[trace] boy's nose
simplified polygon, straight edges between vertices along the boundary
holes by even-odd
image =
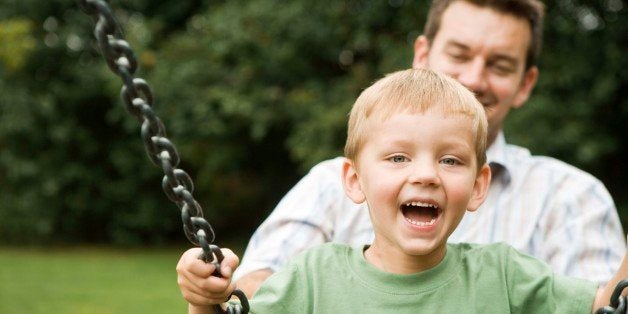
[[[413,184],[430,185],[439,185],[440,181],[436,167],[433,163],[425,162],[417,163],[412,167],[412,171],[408,177],[408,182]]]

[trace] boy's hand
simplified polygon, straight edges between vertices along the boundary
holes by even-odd
[[[183,296],[191,305],[198,306],[206,306],[224,303],[235,288],[235,284],[231,282],[233,271],[239,264],[239,259],[230,249],[221,249],[224,256],[220,270],[223,277],[216,277],[211,275],[215,269],[214,264],[204,262],[198,258],[203,251],[199,248],[194,248],[186,251],[181,257],[176,267],[177,275],[177,282]]]

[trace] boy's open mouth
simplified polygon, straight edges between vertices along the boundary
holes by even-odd
[[[429,226],[433,225],[436,221],[441,211],[437,205],[429,203],[413,201],[401,205],[401,210],[404,217],[408,222],[414,225],[419,226]]]

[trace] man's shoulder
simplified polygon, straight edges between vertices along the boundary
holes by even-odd
[[[331,174],[335,175],[339,174],[342,170],[342,165],[346,157],[339,156],[334,158],[325,160],[320,162],[312,167],[309,172],[311,174]]]
[[[526,148],[511,144],[508,144],[506,150],[510,160],[511,167],[519,168],[527,174],[537,174],[557,178],[574,179],[583,182],[590,182],[590,184],[602,184],[601,181],[589,173],[572,165],[558,159],[549,156],[539,155],[534,155]]]
[[[305,192],[310,192],[315,190],[322,191],[333,191],[334,194],[344,195],[344,190],[342,186],[341,176],[344,157],[336,157],[336,158],[325,160],[313,166],[309,171],[297,184],[291,191],[293,193],[299,192],[299,196]]]

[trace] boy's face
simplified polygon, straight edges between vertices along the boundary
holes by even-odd
[[[525,70],[527,52],[531,39],[531,30],[527,21],[508,14],[504,14],[489,8],[483,8],[464,1],[455,1],[443,13],[440,27],[431,44],[424,36],[419,37],[415,43],[414,67],[429,68],[446,74],[454,78],[474,93],[485,108],[489,125],[488,144],[492,143],[501,129],[503,122],[511,108],[519,108],[526,102],[536,82],[538,71],[536,67]]]
[[[491,172],[486,165],[478,173],[471,118],[459,115],[445,116],[440,112],[430,110],[423,114],[396,114],[384,121],[366,121],[368,133],[355,161],[346,161],[343,170],[343,178],[347,195],[356,203],[367,202],[376,236],[370,252],[386,257],[387,263],[408,263],[415,265],[401,269],[389,264],[384,270],[396,273],[410,273],[433,267],[444,257],[446,240],[459,223],[465,211],[477,209],[484,199]]]

